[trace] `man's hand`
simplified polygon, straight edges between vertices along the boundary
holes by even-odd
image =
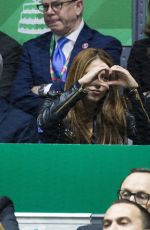
[[[41,86],[41,85],[37,86],[33,86],[31,90],[32,92],[33,93],[37,95],[39,95],[38,91]]]

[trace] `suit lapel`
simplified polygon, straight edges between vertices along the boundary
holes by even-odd
[[[45,82],[49,83],[50,75],[50,44],[52,33],[48,32],[50,33],[48,33],[44,35],[42,36],[44,37],[39,38],[39,40],[37,44],[38,48],[39,64],[40,71],[42,70],[43,77],[45,81]]]
[[[78,53],[84,49],[89,47],[90,45],[90,41],[92,37],[92,33],[90,28],[85,24],[78,37],[75,44],[71,54],[70,60],[68,65],[68,69],[69,69],[72,63],[74,58]]]

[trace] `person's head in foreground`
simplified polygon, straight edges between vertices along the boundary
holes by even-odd
[[[88,48],[80,52],[75,58],[70,69],[65,86],[65,90],[69,89],[74,83],[78,81],[81,86],[83,87],[87,94],[83,99],[78,101],[74,107],[70,110],[67,116],[68,127],[72,130],[75,135],[76,143],[91,143],[91,133],[93,130],[93,119],[96,124],[96,128],[95,132],[97,137],[96,143],[109,144],[117,144],[126,143],[127,137],[127,126],[126,115],[124,110],[125,104],[119,94],[119,90],[120,86],[127,88],[137,88],[138,86],[137,82],[133,78],[128,71],[120,66],[114,65],[111,58],[104,50],[92,48]]]
[[[147,211],[146,209],[139,205],[134,202],[126,200],[118,200],[118,201],[114,203],[109,207],[104,216],[103,226],[103,230],[139,230],[150,229],[150,215]]]
[[[119,198],[124,199],[126,199],[137,203],[145,208],[150,212],[150,169],[138,168],[134,168],[136,169],[132,169],[132,170],[128,176],[124,179],[118,192],[119,196]]]

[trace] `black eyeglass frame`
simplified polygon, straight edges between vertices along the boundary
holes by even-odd
[[[59,2],[53,2],[49,4],[47,3],[43,4],[45,3],[38,4],[37,7],[40,12],[44,12],[43,13],[48,11],[49,7],[50,6],[54,12],[57,12],[61,10],[63,6],[63,4],[67,3],[71,3],[76,1],[78,0],[67,0],[69,1]],[[43,6],[43,10],[40,9],[41,6]],[[59,7],[58,8],[56,11],[55,7]],[[44,5],[46,8],[46,10],[44,10]]]
[[[127,190],[118,190],[117,193],[120,198],[121,196],[121,199],[124,199],[129,200],[131,196],[134,196],[134,199],[136,203],[144,205],[147,205],[150,199],[150,194],[143,192],[139,192],[133,193]],[[147,199],[144,199],[147,201],[144,203],[140,202],[142,203],[136,201],[138,200],[137,194],[143,194],[147,195]],[[123,198],[122,197],[121,191],[122,192],[128,192],[130,195],[129,199]]]

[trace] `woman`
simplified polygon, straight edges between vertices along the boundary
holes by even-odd
[[[135,119],[139,118],[143,125],[148,123],[148,118],[143,104],[139,99],[135,100],[133,95],[139,96],[137,90],[138,85],[128,71],[119,66],[114,65],[110,56],[104,51],[99,49],[89,48],[80,52],[74,60],[70,69],[65,86],[65,91],[61,94],[49,94],[49,95],[42,107],[38,119],[38,125],[43,129],[44,133],[48,138],[48,142],[53,143],[87,143],[116,144],[126,144],[128,136],[131,138],[137,136],[138,140],[141,137],[140,130],[135,128]],[[129,93],[132,99],[135,110],[135,118],[126,111],[127,104],[125,102],[119,95],[119,86],[133,89]]]

